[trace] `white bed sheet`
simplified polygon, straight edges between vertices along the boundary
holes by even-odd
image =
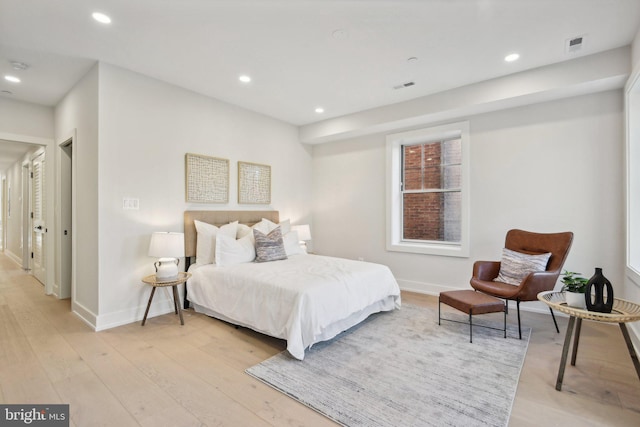
[[[193,274],[188,283],[188,299],[198,311],[287,341],[287,349],[293,357],[302,360],[306,348],[317,342],[329,339],[363,320],[372,313],[400,308],[401,302],[399,286],[388,267],[379,264],[315,255],[293,255],[285,260],[262,263],[245,263],[231,266],[201,265],[195,264],[188,270]]]

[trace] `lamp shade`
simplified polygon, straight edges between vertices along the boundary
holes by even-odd
[[[290,228],[298,233],[298,237],[300,241],[310,241],[311,239],[310,227],[307,223],[303,225],[295,225]]]
[[[176,232],[154,232],[151,237],[148,254],[150,257],[163,258],[175,258],[184,257],[185,254],[184,249],[184,234]]]

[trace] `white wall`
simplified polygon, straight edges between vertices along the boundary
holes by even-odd
[[[308,222],[311,217],[311,149],[299,143],[296,127],[111,65],[100,64],[99,153],[99,277],[100,283],[98,329],[142,319],[150,290],[139,281],[143,276],[153,273],[153,259],[147,256],[150,234],[155,231],[183,231],[183,210],[193,209],[275,209],[280,211],[282,219],[289,218],[294,222]],[[185,153],[193,153],[230,159],[230,203],[217,205],[187,204],[185,199]],[[272,165],[272,205],[237,205],[237,164],[238,160]],[[150,315],[172,311],[164,292],[157,292]],[[140,210],[122,210],[123,197],[139,198]]]
[[[77,138],[73,143],[73,153],[77,166],[74,178],[76,186],[76,205],[74,215],[74,227],[72,231],[77,249],[74,262],[75,274],[75,287],[72,294],[72,309],[88,323],[94,325],[98,314],[99,278],[98,224],[99,218],[98,201],[98,93],[99,68],[97,64],[83,77],[55,108],[55,125],[56,145],[63,143],[75,129]],[[56,147],[56,158],[59,165],[60,149]]]
[[[640,29],[636,34],[636,35],[631,45],[631,55],[632,67],[640,64]]]
[[[53,108],[29,103],[11,100],[0,97],[0,133],[4,133],[22,135],[33,137],[48,138],[53,138],[54,132],[54,123]]]
[[[385,251],[385,134],[378,134],[351,140],[313,146],[314,248],[318,253],[355,258],[360,257],[389,265],[403,288],[432,293],[447,289],[468,287],[474,261],[480,259],[499,259],[506,231],[512,227],[547,232],[571,230],[575,233],[574,243],[565,267],[590,277],[595,267],[602,267],[605,274],[619,290],[623,279],[624,254],[623,199],[623,99],[621,90],[615,90],[469,117],[471,142],[471,250],[469,259],[389,252]]]

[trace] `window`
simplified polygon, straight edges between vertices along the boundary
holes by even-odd
[[[640,73],[636,72],[630,79],[626,89],[626,103],[627,127],[626,144],[627,168],[626,172],[627,186],[627,266],[626,270],[628,279],[640,287],[640,166],[640,121]]]
[[[468,256],[468,156],[468,124],[464,122],[390,135],[387,138],[387,181],[389,188],[387,206],[388,210],[387,245],[388,250],[463,257]]]

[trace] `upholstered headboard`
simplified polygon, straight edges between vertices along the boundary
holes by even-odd
[[[194,220],[220,226],[236,220],[243,224],[252,225],[261,221],[262,217],[275,223],[279,223],[279,211],[221,211],[184,211],[184,218],[185,254],[186,258],[196,256],[196,247],[197,235]]]

